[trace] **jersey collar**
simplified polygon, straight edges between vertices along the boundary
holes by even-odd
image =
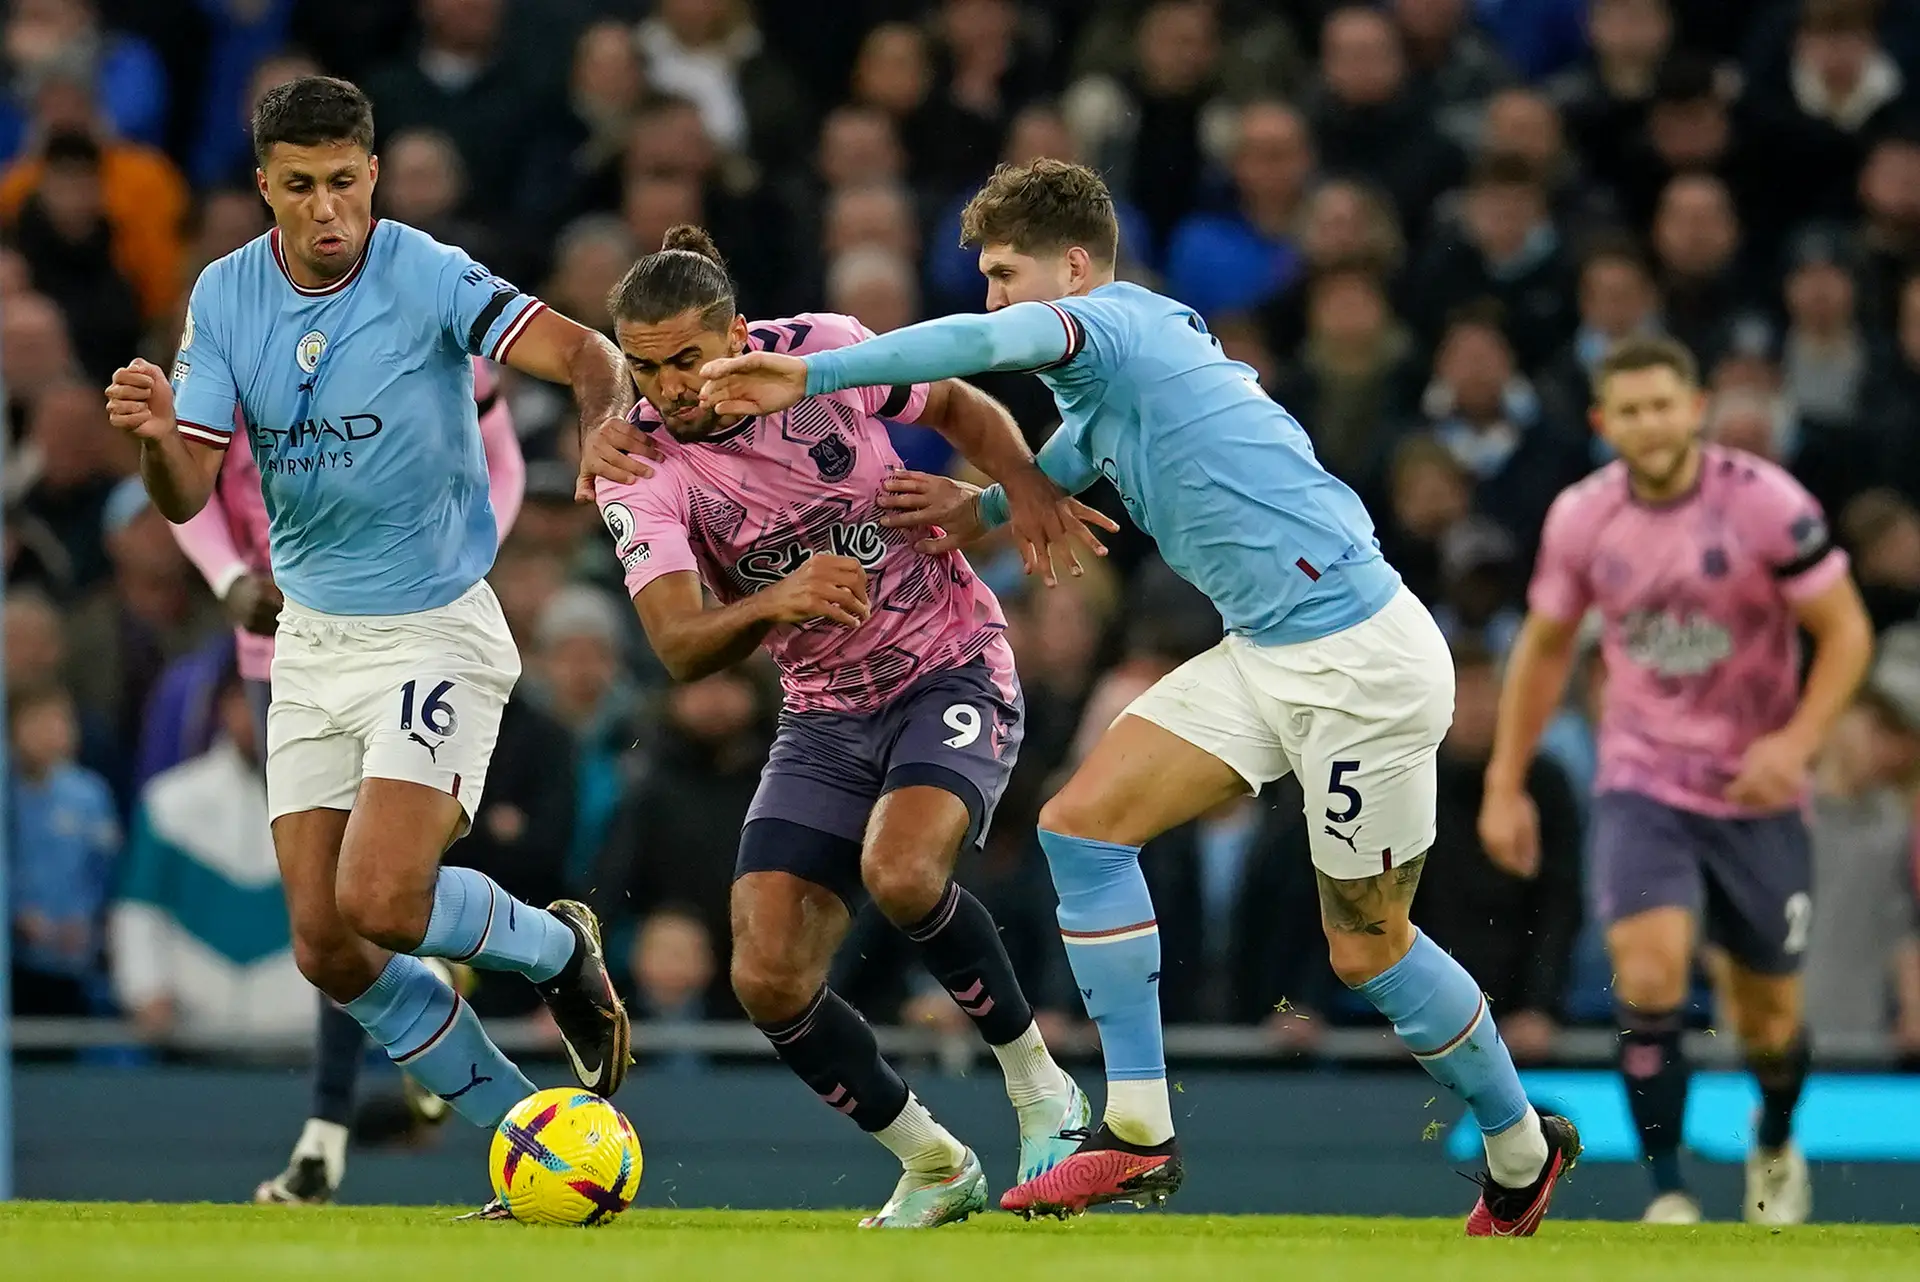
[[[304,287],[294,280],[289,269],[282,246],[280,229],[276,226],[269,233],[270,246],[274,260],[290,287],[303,297],[319,297],[339,293],[351,285],[362,271],[369,257],[374,236],[380,223],[379,218],[370,221],[366,242],[359,257],[349,271],[337,281],[319,288]]]

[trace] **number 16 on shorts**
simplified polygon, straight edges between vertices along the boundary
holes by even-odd
[[[442,680],[432,686],[423,699],[418,696],[423,682],[409,679],[400,689],[399,727],[410,739],[419,743],[437,760],[438,748],[457,730],[458,718],[456,711],[445,699],[456,688],[452,680]],[[433,742],[426,738],[429,734],[438,738],[439,742]]]

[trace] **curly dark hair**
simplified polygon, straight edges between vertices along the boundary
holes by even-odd
[[[1113,199],[1103,179],[1091,168],[1043,157],[1025,165],[1000,164],[987,183],[967,204],[961,215],[961,245],[966,246],[1008,245],[1021,254],[1052,253],[1079,246],[1102,265],[1111,265],[1117,256],[1118,228]]]

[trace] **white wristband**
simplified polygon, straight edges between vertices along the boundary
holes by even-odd
[[[210,585],[216,598],[224,602],[234,585],[242,578],[247,576],[248,570],[245,564],[236,562],[220,574]]]

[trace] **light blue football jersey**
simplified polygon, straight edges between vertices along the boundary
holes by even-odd
[[[397,221],[376,220],[360,263],[341,281],[318,291],[296,285],[286,271],[276,229],[206,267],[195,284],[172,381],[180,430],[192,439],[224,449],[235,431],[237,407],[261,474],[276,583],[289,599],[312,610],[335,615],[395,615],[435,608],[456,600],[487,574],[494,558],[497,536],[472,386],[471,354],[501,361],[543,306],[457,250]]]
[[[1320,466],[1302,426],[1260,388],[1254,369],[1228,358],[1192,308],[1133,284],[1115,283],[1052,303],[1020,303],[987,315],[953,316],[913,325],[855,345],[809,356],[809,392],[965,375],[987,370],[1033,370],[1053,392],[1063,423],[1039,453],[1040,466],[1069,493],[1081,493],[1103,475],[1116,487],[1133,521],[1154,537],[1168,566],[1211,598],[1229,631],[1272,646],[1328,636],[1370,618],[1401,589],[1400,576],[1384,559],[1369,514],[1355,492]]]

